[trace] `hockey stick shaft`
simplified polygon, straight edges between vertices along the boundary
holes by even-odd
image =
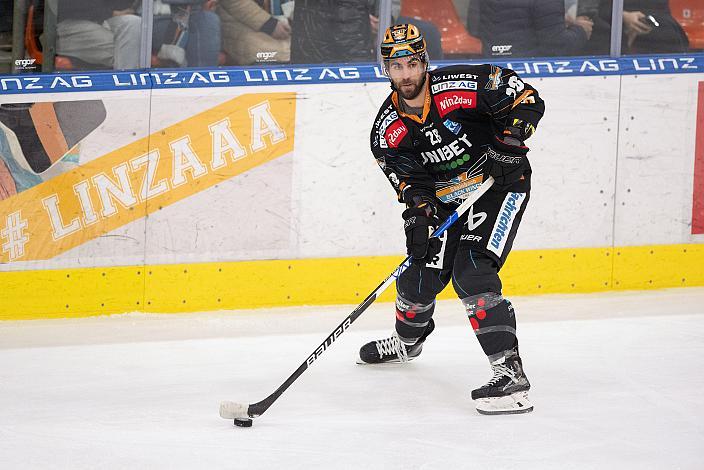
[[[246,406],[232,402],[222,402],[220,412],[221,416],[228,419],[237,418],[253,418],[262,415],[283,393],[292,384],[346,331],[349,327],[411,264],[411,258],[409,255],[397,268],[346,317],[288,378],[271,394],[263,400]],[[491,187],[494,181],[490,176],[460,204],[455,210],[433,233],[430,237],[439,237],[454,223]]]

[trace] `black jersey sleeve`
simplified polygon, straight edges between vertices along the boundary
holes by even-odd
[[[480,73],[478,86],[479,92],[479,106],[489,114],[494,125],[497,136],[505,136],[509,135],[518,139],[522,142],[529,138],[534,132],[544,113],[545,105],[537,90],[520,78],[513,70],[487,64]]]
[[[434,181],[425,168],[418,152],[414,151],[412,134],[409,128],[398,115],[391,103],[388,99],[374,122],[370,137],[372,152],[379,166],[395,190],[399,201],[410,205],[414,205],[421,201],[435,202],[435,192]]]

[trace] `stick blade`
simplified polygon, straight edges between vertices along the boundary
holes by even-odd
[[[245,418],[249,418],[248,411],[249,406],[245,404],[242,404],[229,401],[222,401],[220,405],[220,409],[219,413],[222,418],[227,419]]]

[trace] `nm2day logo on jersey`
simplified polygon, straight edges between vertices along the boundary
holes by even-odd
[[[389,147],[396,148],[403,139],[408,132],[407,128],[400,119],[389,125],[384,134],[384,137],[389,146]]]
[[[452,111],[462,108],[465,109],[471,109],[476,108],[476,92],[463,91],[457,90],[459,91],[444,92],[434,96],[433,99],[441,117],[443,117]]]

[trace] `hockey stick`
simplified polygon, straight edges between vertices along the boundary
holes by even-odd
[[[306,369],[312,365],[349,327],[411,264],[411,257],[408,256],[374,291],[365,298],[363,302],[352,311],[338,326],[309,356],[271,395],[260,401],[249,405],[227,401],[220,402],[220,416],[225,419],[235,419],[235,424],[239,426],[251,427],[251,419],[260,416],[282,395],[284,391],[304,373]],[[488,177],[486,181],[470,194],[446,220],[433,232],[432,237],[439,237],[491,187],[494,181],[492,177]]]

